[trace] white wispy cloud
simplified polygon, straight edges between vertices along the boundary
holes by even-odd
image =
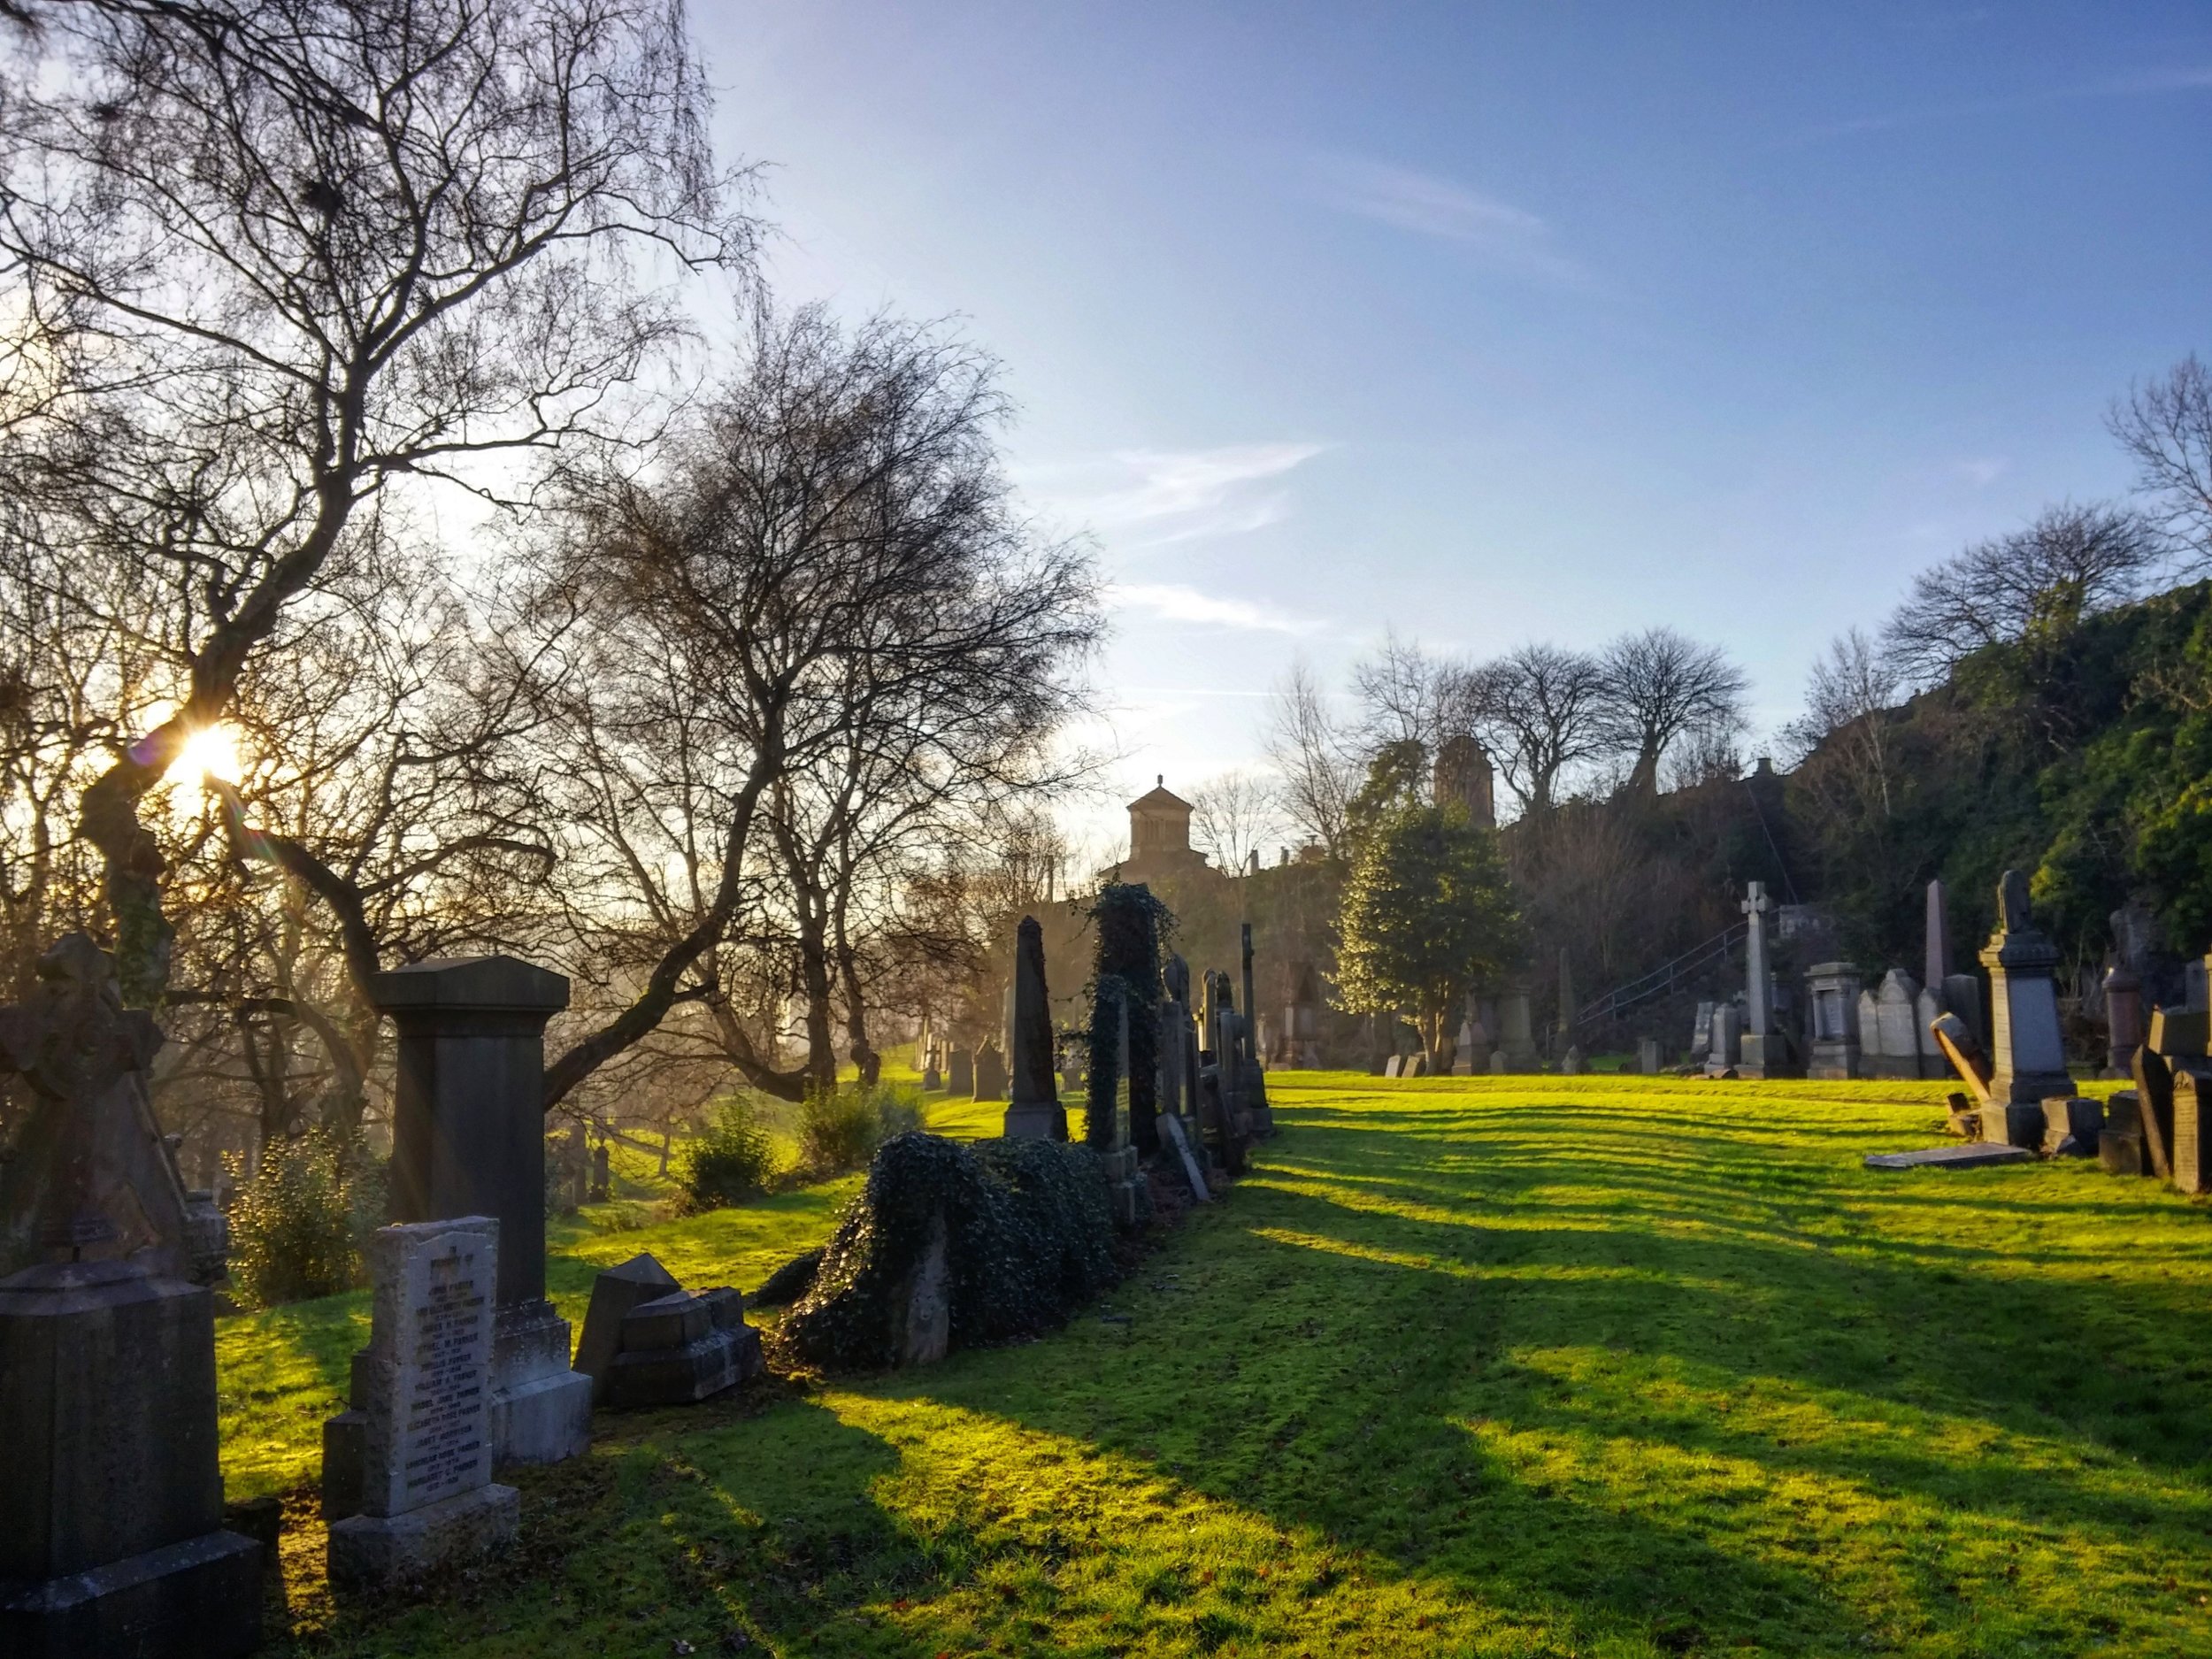
[[[1271,607],[1239,599],[1217,597],[1182,584],[1116,583],[1108,588],[1107,601],[1114,609],[1145,612],[1168,621],[1225,627],[1235,630],[1301,635],[1318,632],[1325,625],[1316,620],[1294,617]]]
[[[1066,516],[1104,534],[1118,546],[1142,549],[1200,537],[1245,534],[1287,518],[1290,500],[1279,483],[1296,468],[1324,452],[1327,446],[1315,442],[1278,441],[1187,450],[1132,450],[1024,470],[1024,486]]]
[[[1954,463],[1952,470],[1957,475],[1977,488],[1986,488],[2007,472],[2010,464],[2008,458],[2004,457],[1965,457]]]
[[[1355,157],[1323,157],[1314,165],[1315,185],[1323,201],[1341,211],[1410,233],[1459,244],[1508,273],[1579,288],[1595,288],[1595,278],[1585,265],[1559,250],[1552,226],[1540,215],[1447,177]]]
[[[1797,135],[1801,140],[1815,140],[1885,131],[1986,115],[2010,113],[2079,101],[2124,98],[2212,89],[2212,65],[2184,65],[2114,76],[2015,95],[1962,101],[1954,104],[1881,112],[1814,126]]]

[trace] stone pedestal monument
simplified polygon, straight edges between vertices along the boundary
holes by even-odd
[[[1996,1102],[2037,1103],[2052,1095],[2072,1095],[2075,1091],[2066,1069],[2053,974],[2060,952],[2033,924],[2025,875],[2017,871],[2007,871],[1999,887],[1999,926],[1978,956],[1989,973],[1991,988],[1991,1092]]]
[[[591,1380],[571,1369],[571,1330],[546,1299],[543,1203],[543,1027],[569,998],[565,978],[511,956],[424,962],[375,976],[372,995],[398,1028],[397,1079],[390,1187],[391,1219],[406,1224],[488,1215],[501,1226],[489,1431],[497,1463],[550,1463],[581,1453],[588,1443]]]
[[[520,1509],[517,1491],[494,1483],[488,1385],[492,1367],[499,1224],[488,1217],[471,1217],[384,1227],[373,1236],[368,1253],[373,1294],[371,1341],[354,1363],[357,1407],[363,1420],[358,1512],[329,1526],[326,1558],[331,1582],[341,1589],[373,1586],[483,1553],[515,1538]]]
[[[127,1655],[138,1659],[227,1659],[257,1646],[261,1624],[261,1546],[223,1528],[211,1297],[206,1287],[184,1281],[195,1256],[177,1176],[151,1114],[145,1072],[163,1038],[150,1015],[123,1009],[111,959],[84,934],[71,934],[40,960],[35,997],[0,1011],[0,1069],[23,1079],[32,1100],[13,1154],[0,1168],[0,1257],[11,1271],[0,1282],[0,1654],[60,1659]]]
[[[1002,1131],[1004,1137],[1067,1141],[1066,1111],[1059,1101],[1053,1064],[1054,1046],[1041,924],[1033,917],[1025,917],[1018,925],[1012,992],[1010,1102],[1004,1115]]]
[[[1859,1075],[1860,1054],[1858,1005],[1862,988],[1857,971],[1847,963],[1832,962],[1815,965],[1807,972],[1811,1018],[1810,1049],[1806,1075],[1814,1079],[1845,1079]]]

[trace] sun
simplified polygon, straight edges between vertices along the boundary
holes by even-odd
[[[234,786],[243,775],[234,730],[219,722],[201,728],[191,735],[165,774],[165,782],[196,787],[208,777]]]

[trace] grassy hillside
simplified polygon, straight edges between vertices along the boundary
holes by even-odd
[[[686,1410],[602,1417],[588,1459],[524,1475],[526,1546],[497,1566],[374,1609],[333,1609],[316,1574],[321,1537],[299,1503],[287,1548],[303,1647],[339,1654],[2212,1654],[2212,1371],[2195,1323],[2212,1282],[2206,1210],[2077,1163],[1961,1174],[1867,1172],[1862,1154],[1928,1141],[1939,1086],[1509,1079],[1407,1082],[1278,1074],[1279,1138],[1227,1204],[1198,1214],[1118,1294],[1053,1339],[900,1376],[768,1387]],[[820,1234],[834,1193],[565,1248],[554,1277],[573,1296],[591,1260],[649,1245],[686,1276],[754,1283],[769,1262]],[[295,1402],[269,1371],[270,1394],[227,1423],[234,1485],[257,1455],[264,1484],[291,1467],[261,1451]],[[297,1333],[265,1317],[225,1331],[226,1386]]]

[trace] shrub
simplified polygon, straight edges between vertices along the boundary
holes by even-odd
[[[1027,1140],[958,1143],[921,1133],[904,1133],[887,1141],[874,1158],[864,1190],[843,1213],[810,1286],[778,1326],[778,1339],[799,1359],[831,1370],[880,1369],[896,1363],[904,1295],[937,1228],[943,1227],[951,1348],[1015,1341],[1047,1330],[1118,1278],[1111,1246],[1114,1227],[1097,1157],[1085,1146]]]
[[[833,1175],[866,1165],[880,1146],[895,1136],[923,1128],[926,1114],[918,1090],[880,1083],[812,1094],[802,1105],[799,1120],[800,1164],[808,1172],[818,1176]]]
[[[229,1212],[231,1243],[229,1263],[234,1294],[245,1306],[258,1307],[326,1295],[350,1288],[359,1280],[362,1237],[377,1224],[383,1208],[381,1171],[356,1148],[319,1128],[297,1139],[275,1141],[264,1148],[255,1175],[241,1184]]]
[[[688,1209],[704,1210],[744,1202],[765,1193],[774,1172],[775,1156],[772,1138],[747,1100],[739,1095],[719,1102],[710,1124],[684,1155],[679,1174]]]

